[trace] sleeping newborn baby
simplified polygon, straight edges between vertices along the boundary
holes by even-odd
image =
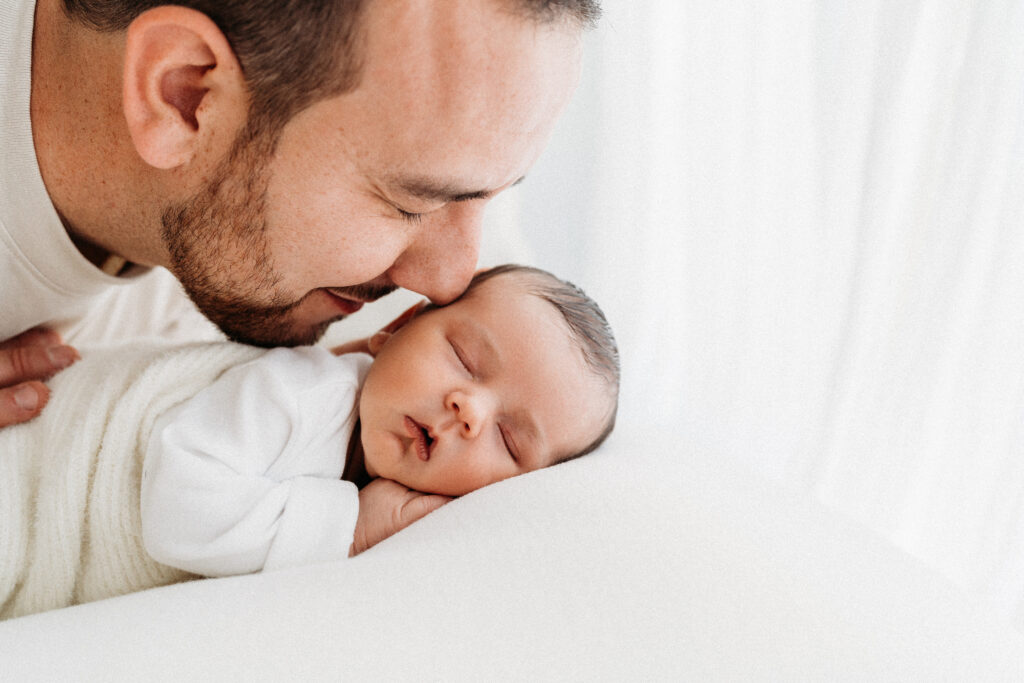
[[[611,430],[616,409],[618,386],[617,355],[611,333],[599,308],[578,289],[540,270],[506,265],[477,275],[462,298],[444,307],[428,307],[392,335],[378,334],[370,340],[375,357],[360,353],[336,357],[320,347],[277,349],[227,371],[213,384],[161,416],[155,424],[145,458],[141,489],[141,522],[145,549],[158,562],[204,576],[222,576],[343,558],[360,552],[404,525],[395,510],[406,509],[408,522],[453,498],[498,481],[580,456],[596,448]]]
[[[359,553],[454,497],[504,479],[577,457],[595,449],[611,431],[617,407],[619,366],[614,341],[601,310],[577,288],[542,271],[518,266],[503,266],[478,274],[462,298],[444,307],[426,307],[393,334],[379,333],[369,343],[370,352],[337,356],[320,347],[265,350],[224,342],[186,346],[98,350],[50,380],[52,399],[38,419],[0,432],[0,620],[203,576],[222,576],[338,559]]]

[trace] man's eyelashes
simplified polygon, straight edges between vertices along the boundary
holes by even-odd
[[[396,207],[396,209],[400,215],[402,219],[408,222],[416,223],[422,220],[423,214],[421,213],[414,213],[405,211],[400,208]]]

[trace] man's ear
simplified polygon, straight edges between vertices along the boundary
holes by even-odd
[[[191,161],[197,152],[211,148],[215,136],[231,141],[247,115],[247,90],[240,65],[226,38],[213,21],[203,13],[179,6],[167,5],[149,10],[139,15],[127,29],[124,60],[123,109],[133,144],[144,161],[159,169],[171,169]]]

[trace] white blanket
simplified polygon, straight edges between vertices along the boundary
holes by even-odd
[[[599,452],[576,461],[501,482],[457,499],[354,559],[223,579],[193,581],[0,623],[0,657],[4,677],[20,681],[201,680],[230,681],[727,681],[1020,681],[1024,668],[1023,639],[933,572],[813,503],[734,469],[715,452],[682,452],[678,432],[617,431]]]
[[[51,381],[52,397],[40,418],[15,428],[0,430],[0,618],[8,618],[104,598],[188,579],[191,575],[155,562],[146,555],[140,537],[139,488],[144,447],[155,416],[206,386],[227,368],[251,358],[262,351],[230,343],[215,343],[171,349],[157,347],[92,353]]]

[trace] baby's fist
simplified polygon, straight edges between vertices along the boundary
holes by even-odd
[[[449,497],[418,492],[389,479],[378,478],[372,481],[359,492],[359,511],[352,545],[349,553],[350,557],[362,552],[450,501]]]

